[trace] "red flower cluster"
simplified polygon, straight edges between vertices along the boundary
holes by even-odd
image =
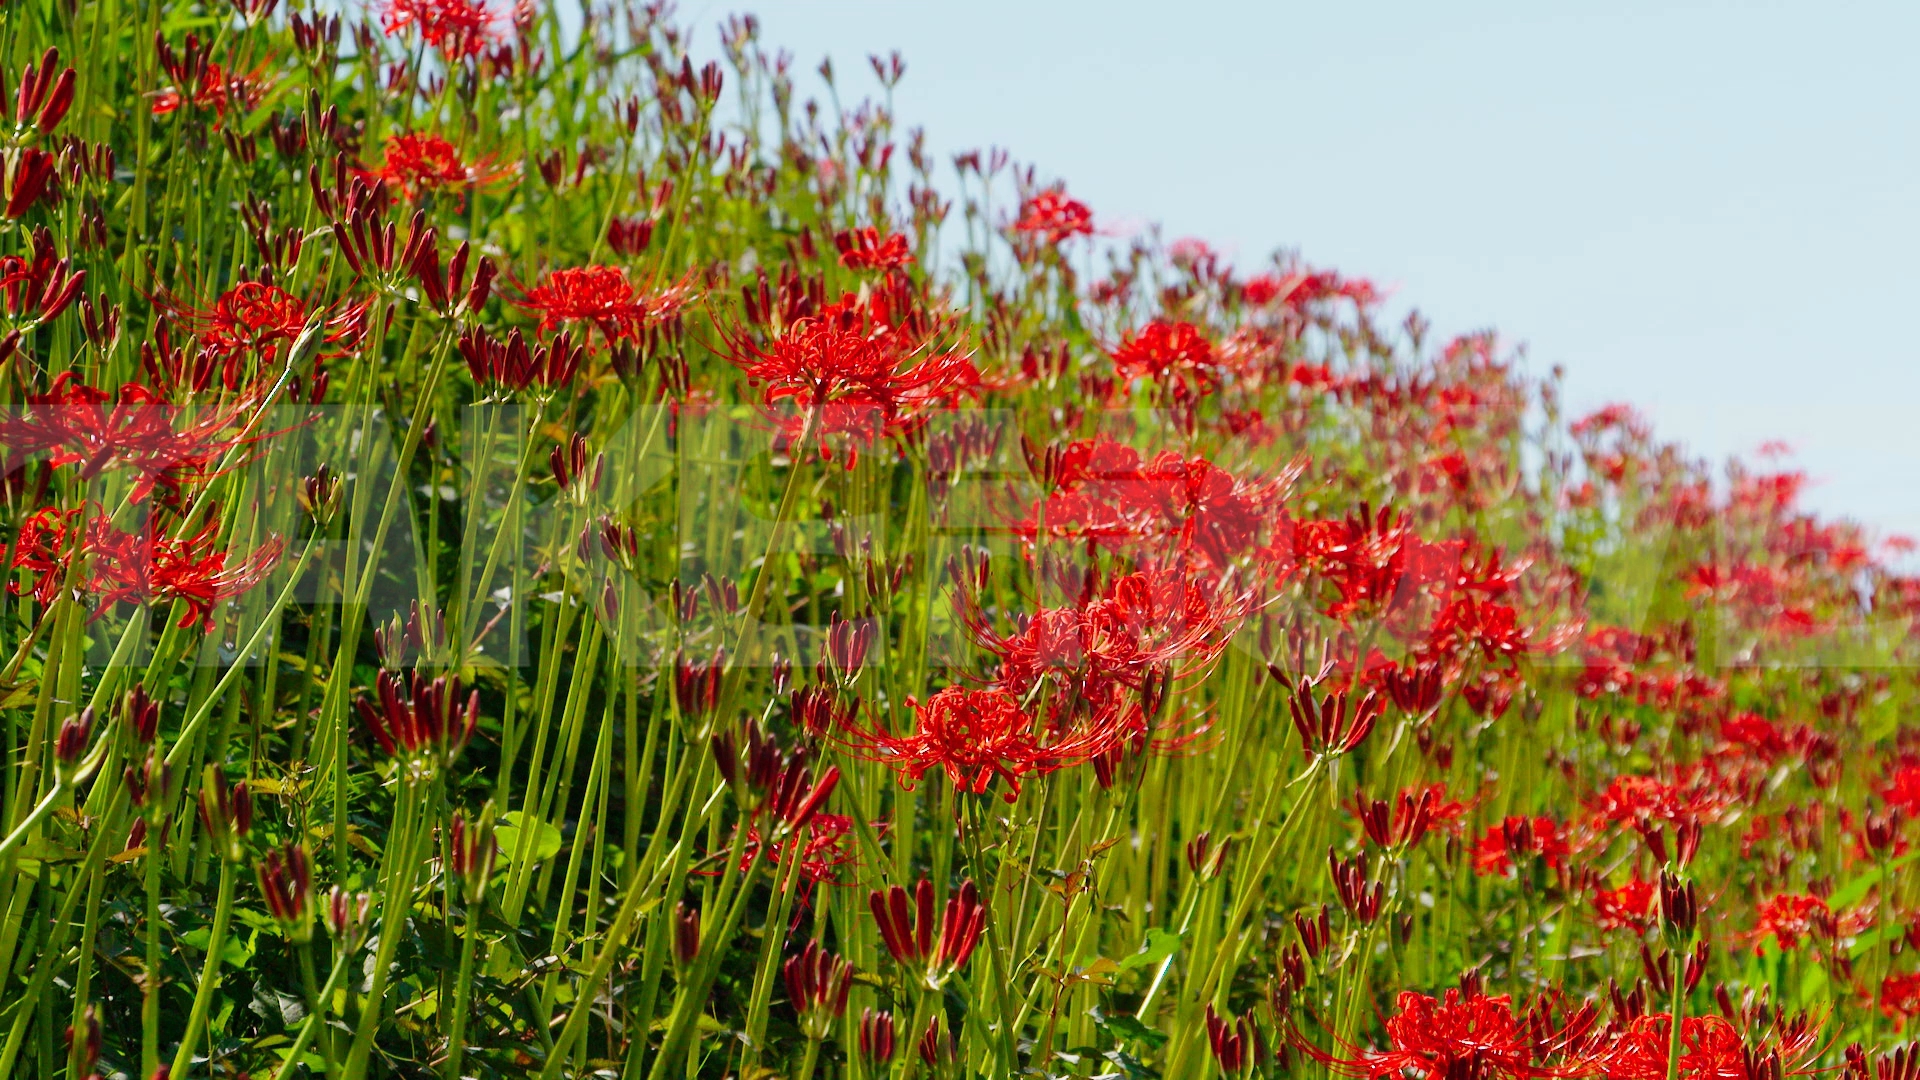
[[[823,461],[833,458],[830,436],[848,440],[847,466],[854,466],[858,445],[872,446],[880,437],[894,437],[920,426],[932,409],[957,403],[973,393],[980,376],[969,359],[956,353],[944,353],[918,358],[901,349],[892,334],[865,335],[821,319],[801,319],[764,349],[744,340],[738,343],[735,359],[751,385],[761,388],[761,405],[789,444],[806,437],[816,440]]]

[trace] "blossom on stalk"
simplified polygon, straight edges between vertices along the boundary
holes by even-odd
[[[931,409],[956,402],[975,391],[980,375],[969,359],[955,352],[919,357],[902,350],[892,335],[866,335],[820,319],[801,318],[764,349],[744,339],[737,341],[734,359],[751,385],[760,388],[761,407],[789,443],[811,433],[823,460],[832,460],[831,436],[848,439],[847,466],[854,465],[859,444],[871,445],[882,437],[894,437],[918,427]]]
[[[1040,192],[1026,199],[1021,206],[1019,216],[1013,226],[1014,232],[1037,235],[1056,245],[1074,236],[1091,235],[1093,231],[1092,211],[1083,203],[1068,197],[1063,190],[1053,189]]]
[[[389,136],[386,142],[382,164],[367,175],[383,180],[407,197],[449,189],[488,184],[513,174],[513,166],[500,164],[491,154],[465,161],[457,147],[441,136],[422,132],[404,132]]]
[[[549,332],[569,322],[584,323],[600,331],[606,340],[638,337],[647,327],[677,315],[693,295],[689,278],[648,292],[633,284],[624,268],[600,265],[552,270],[541,283],[524,291],[518,305],[541,314],[540,332]]]
[[[385,0],[379,21],[385,34],[392,37],[410,27],[417,27],[423,42],[451,60],[480,55],[498,36],[497,19],[482,0]]]
[[[1391,1077],[1416,1077],[1420,1080],[1534,1080],[1581,1075],[1582,1064],[1571,1051],[1580,1045],[1594,1024],[1591,1005],[1556,1019],[1551,1001],[1539,1001],[1523,1016],[1516,1013],[1509,995],[1490,996],[1473,985],[1446,991],[1442,999],[1406,990],[1397,995],[1398,1013],[1385,1022],[1390,1045],[1385,1050],[1347,1046],[1325,1051],[1296,1031],[1295,1042],[1309,1056],[1341,1075],[1382,1080]]]
[[[903,737],[849,723],[839,736],[846,745],[868,759],[894,767],[903,786],[911,787],[935,767],[944,771],[957,793],[984,794],[998,777],[1007,782],[1006,801],[1017,800],[1023,775],[1048,773],[1087,761],[1117,744],[1123,732],[1111,723],[1087,723],[1059,732],[1044,732],[1016,695],[997,689],[977,690],[951,685],[915,707],[916,731]]]

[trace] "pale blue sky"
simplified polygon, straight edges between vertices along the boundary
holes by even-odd
[[[1251,267],[1277,246],[1389,285],[1446,331],[1492,326],[1529,348],[1534,368],[1563,363],[1575,406],[1630,400],[1652,416],[1660,432],[1714,458],[1785,439],[1814,480],[1811,503],[1886,529],[1920,536],[1920,183],[1920,5],[1713,3],[1179,3],[973,0],[954,4],[835,0],[685,5],[706,52],[725,13],[756,10],[766,43],[794,51],[803,97],[820,89],[812,67],[831,53],[844,87],[872,88],[865,55],[900,48],[909,65],[895,102],[902,125],[924,125],[936,153],[997,144],[1066,183],[1106,221],[1161,221],[1169,236],[1197,235]]]

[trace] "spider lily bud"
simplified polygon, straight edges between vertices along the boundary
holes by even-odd
[[[281,848],[268,850],[256,868],[257,875],[263,898],[270,912],[294,941],[304,943],[311,938],[313,919],[311,899],[312,887],[309,861],[300,844],[290,843]]]
[[[872,617],[846,621],[836,612],[831,615],[826,644],[819,671],[820,681],[832,681],[843,687],[850,686],[858,677],[876,636],[877,626]]]
[[[1693,883],[1689,881],[1683,882],[1673,872],[1662,870],[1659,884],[1659,907],[1663,930],[1672,942],[1683,945],[1692,939],[1698,922],[1699,910]]]
[[[63,721],[57,732],[54,745],[56,772],[59,782],[66,785],[82,783],[97,769],[104,755],[105,741],[99,751],[88,755],[95,718],[94,709],[89,705],[78,714]]]
[[[53,154],[42,150],[29,148],[10,156],[0,167],[0,179],[4,179],[4,216],[12,221],[26,214],[41,197],[49,192],[56,179],[57,159]]]
[[[90,1078],[96,1076],[95,1069],[101,1055],[102,1031],[95,1007],[89,1004],[84,1011],[84,1032],[77,1033],[71,1024],[66,1029],[65,1035],[70,1054],[74,1048],[77,1034],[82,1041],[79,1046],[79,1063],[84,1075]],[[67,74],[72,74],[70,69]]]
[[[725,653],[723,647],[716,650],[712,659],[705,663],[695,663],[682,653],[676,655],[674,674],[674,690],[677,703],[683,716],[690,719],[698,719],[709,715],[718,707],[721,685],[725,670]]]
[[[1350,915],[1363,924],[1371,924],[1378,919],[1384,897],[1385,882],[1370,883],[1366,856],[1364,850],[1345,861],[1338,859],[1333,848],[1328,848],[1328,862],[1339,900]]]
[[[478,724],[479,690],[469,693],[463,710],[458,704],[462,687],[457,677],[438,676],[428,683],[417,669],[412,676],[410,697],[402,698],[400,677],[383,669],[375,681],[380,704],[378,708],[362,696],[355,703],[365,723],[388,755],[402,754],[420,760],[450,766],[463,750]]]
[[[199,805],[200,815],[212,843],[223,859],[237,863],[244,859],[244,844],[251,831],[253,808],[251,793],[245,780],[238,781],[229,788],[222,768],[216,764],[209,764],[204,773]]]
[[[1312,682],[1302,677],[1289,703],[1292,719],[1303,740],[1303,751],[1310,760],[1335,757],[1352,751],[1369,735],[1384,710],[1384,703],[1375,691],[1370,691],[1355,705],[1350,706],[1349,693],[1343,690],[1328,695],[1324,700],[1316,701]]]
[[[955,1049],[950,1033],[945,1030],[944,1014],[937,1013],[929,1023],[917,1044],[921,1059],[931,1069],[938,1070],[954,1061]]]
[[[984,925],[985,909],[971,880],[964,881],[958,891],[948,900],[940,926],[939,942],[934,941],[933,883],[923,877],[916,886],[910,902],[907,890],[898,885],[870,893],[869,905],[887,949],[899,964],[911,968],[925,967],[925,986],[937,991],[953,973],[965,965],[977,945]]]
[[[136,807],[158,809],[164,806],[170,789],[171,769],[156,749],[146,757],[144,765],[137,768],[133,765],[126,766],[123,776],[128,789],[130,801]]]
[[[356,949],[364,940],[368,929],[372,898],[368,893],[350,893],[336,886],[329,893],[325,914],[328,930],[346,950]]]
[[[494,807],[489,803],[477,823],[470,825],[462,814],[456,814],[452,819],[449,838],[450,855],[449,868],[460,880],[466,904],[473,906],[483,902],[498,849],[494,835]]]
[[[1221,1018],[1210,1003],[1204,1016],[1209,1043],[1215,1058],[1223,1072],[1229,1075],[1249,1076],[1264,1064],[1267,1056],[1265,1042],[1251,1011],[1230,1020]]]
[[[844,1015],[851,983],[852,967],[843,959],[830,954],[815,941],[809,941],[800,954],[784,961],[783,972],[791,1003],[799,1015],[801,1031],[811,1040],[823,1040],[832,1027],[832,1022]]]
[[[1222,841],[1218,846],[1214,846],[1209,832],[1203,831],[1189,840],[1185,847],[1185,858],[1190,871],[1199,876],[1202,881],[1209,881],[1220,875],[1232,843],[1231,838]]]
[[[337,514],[341,504],[343,489],[342,481],[331,469],[329,465],[321,464],[314,474],[305,478],[296,494],[296,500],[302,509],[320,529],[325,529]]]
[[[895,1029],[892,1013],[865,1008],[862,1013],[859,1027],[858,1046],[860,1057],[870,1065],[881,1066],[893,1060],[895,1046]]]
[[[776,778],[763,805],[772,811],[780,820],[785,831],[792,832],[803,828],[810,822],[839,782],[842,773],[837,765],[831,766],[814,782],[810,770],[796,760],[789,763]]]
[[[604,465],[604,455],[593,455],[585,436],[575,433],[566,444],[554,447],[549,458],[551,475],[567,499],[577,505],[586,505],[592,493],[599,483]]]
[[[124,698],[122,715],[126,724],[140,746],[144,747],[152,744],[156,736],[159,716],[159,705],[145,691],[143,683],[137,681]]]
[[[1296,913],[1293,920],[1307,958],[1318,960],[1333,940],[1329,906],[1321,904],[1316,915],[1310,918],[1304,911]]]
[[[673,923],[673,955],[676,963],[682,967],[689,965],[698,957],[700,949],[701,919],[698,908],[689,908],[683,901],[675,904]]]

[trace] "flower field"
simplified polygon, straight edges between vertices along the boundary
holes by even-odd
[[[1713,467],[1658,439],[1629,407],[1565,416],[1558,387],[1489,333],[1444,340],[1369,283],[1289,256],[1237,269],[1199,241],[1123,235],[1063,186],[993,150],[936,161],[891,112],[901,57],[801,68],[744,15],[694,26],[665,5],[488,9],[475,0],[401,0],[317,11],[266,0],[20,0],[0,8],[0,374],[0,1077],[641,1077],[1345,1077],[1363,1080],[1920,1080],[1906,1025],[1920,1016],[1919,729],[1912,718],[1920,581],[1897,570],[1905,545],[1800,509],[1801,476],[1769,457]]]

